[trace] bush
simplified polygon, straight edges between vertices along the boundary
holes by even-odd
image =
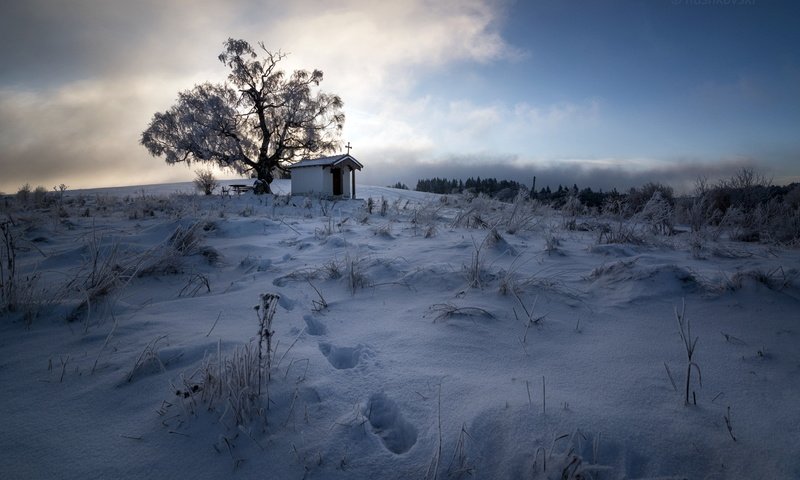
[[[660,195],[661,199],[667,203],[670,207],[674,205],[674,193],[672,187],[671,187],[658,183],[649,182],[640,188],[632,188],[629,193],[628,198],[628,203],[635,213],[642,211],[647,204],[653,197],[657,191]]]
[[[213,191],[218,185],[218,183],[213,173],[210,169],[200,169],[195,171],[196,177],[194,183],[198,190],[202,191],[206,195],[210,195]]]
[[[33,198],[34,202],[37,207],[43,207],[47,205],[47,201],[48,191],[45,187],[41,186],[37,186],[33,192]]]
[[[665,235],[670,235],[673,230],[673,208],[669,203],[662,195],[660,191],[656,190],[645,205],[640,214],[643,221],[649,225],[653,233]]]
[[[791,208],[795,209],[800,208],[800,185],[796,185],[785,195],[785,201]]]
[[[28,203],[30,199],[31,193],[31,188],[30,184],[26,183],[19,188],[16,195],[17,200],[21,203]]]

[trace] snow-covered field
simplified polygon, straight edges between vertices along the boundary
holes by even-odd
[[[697,238],[681,232],[670,237],[643,233],[643,244],[600,243],[600,224],[614,219],[572,217],[527,203],[510,204],[360,185],[359,196],[374,198],[371,214],[365,200],[337,202],[284,196],[196,196],[188,184],[67,192],[59,207],[18,209],[8,200],[0,209],[6,239],[13,237],[14,285],[5,269],[4,285],[16,300],[16,310],[0,315],[0,413],[0,478],[594,478],[747,478],[800,479],[800,253],[797,249]],[[279,294],[268,340],[258,333],[266,314],[260,295]],[[685,344],[675,316],[684,309]],[[259,363],[271,366],[259,382]]]

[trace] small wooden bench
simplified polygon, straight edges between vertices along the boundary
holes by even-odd
[[[253,187],[251,185],[241,184],[230,184],[229,187],[231,190],[237,193],[237,195],[248,192],[253,190]]]

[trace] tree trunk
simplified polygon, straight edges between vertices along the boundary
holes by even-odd
[[[260,161],[256,167],[255,170],[257,178],[260,182],[254,190],[255,193],[260,194],[272,194],[271,184],[274,179],[272,173],[272,169],[267,161]]]

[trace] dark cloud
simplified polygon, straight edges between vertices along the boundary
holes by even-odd
[[[207,52],[219,50],[227,32],[233,31],[230,24],[246,1],[228,2],[224,5],[204,0],[193,2],[178,2],[151,0],[100,2],[92,0],[73,0],[66,2],[43,0],[12,0],[4,4],[0,18],[0,56],[4,65],[0,75],[0,84],[20,85],[30,88],[40,88],[98,76],[122,76],[156,70],[162,73],[176,73],[202,65],[212,65],[215,58]]]
[[[25,183],[48,187],[62,183],[75,187],[136,184],[141,180],[159,181],[159,173],[165,178],[174,178],[176,170],[169,171],[161,160],[150,157],[138,144],[139,134],[151,113],[142,108],[139,94],[129,89],[129,85],[116,84],[120,91],[112,94],[113,86],[91,82],[62,89],[39,91],[0,90],[0,145],[2,149],[0,156],[0,191],[12,192]]]

